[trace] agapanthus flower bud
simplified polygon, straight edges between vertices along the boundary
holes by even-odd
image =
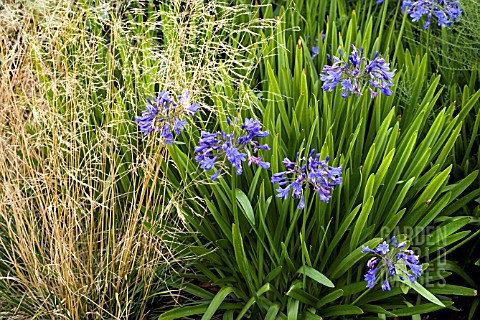
[[[388,281],[388,279],[385,279],[384,283],[382,285],[382,290],[385,291],[390,291],[391,289],[390,285]]]
[[[373,288],[375,284],[376,280],[376,273],[378,270],[378,268],[372,268],[365,274],[364,278],[367,282],[367,287],[369,288]]]
[[[312,46],[311,51],[312,51],[311,54],[311,58],[312,60],[316,57],[314,56],[317,56],[319,52],[319,46]]]

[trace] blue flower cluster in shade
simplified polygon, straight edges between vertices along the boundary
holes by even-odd
[[[401,274],[398,274],[399,278],[403,281],[406,275],[413,284],[422,273],[422,268],[419,264],[419,260],[412,250],[406,250],[406,242],[397,243],[394,235],[387,244],[386,240],[373,249],[362,245],[362,253],[375,253],[375,257],[371,258],[367,263],[367,265],[370,269],[364,277],[367,282],[367,288],[373,288],[377,279],[378,274],[382,272],[384,276],[384,281],[381,287],[383,291],[390,291],[391,289],[388,278],[397,275],[397,271],[401,271]]]
[[[135,121],[138,123],[140,131],[147,135],[154,131],[159,132],[165,144],[173,144],[174,139],[172,131],[177,135],[185,128],[186,124],[185,116],[194,116],[200,106],[198,103],[190,103],[191,97],[189,91],[185,89],[178,98],[178,102],[174,101],[169,92],[164,90],[160,92],[159,96],[152,99],[147,99],[147,105],[141,116],[135,116]]]
[[[236,117],[233,122],[227,118],[228,127],[231,128],[230,132],[219,132],[213,133],[202,131],[200,140],[195,148],[196,155],[195,159],[200,165],[201,169],[208,171],[214,168],[217,163],[221,167],[211,176],[210,180],[216,180],[221,172],[221,169],[226,160],[231,163],[232,167],[236,169],[236,174],[241,175],[243,171],[241,162],[248,161],[249,166],[253,163],[264,169],[270,168],[270,163],[261,161],[261,156],[254,156],[260,150],[271,150],[267,144],[260,145],[256,138],[265,138],[270,134],[266,131],[261,131],[261,126],[259,122],[255,120],[247,118],[240,128],[237,124],[238,120]]]
[[[342,97],[347,98],[350,93],[360,96],[362,88],[364,82],[368,82],[372,87],[368,87],[372,98],[375,98],[379,93],[372,88],[378,89],[384,94],[388,96],[392,94],[393,78],[396,70],[390,71],[389,64],[385,62],[385,59],[379,57],[377,51],[374,55],[374,59],[370,61],[362,55],[365,53],[361,47],[360,54],[352,43],[352,51],[347,61],[342,60],[343,56],[343,51],[339,49],[340,58],[334,56],[334,61],[333,65],[324,65],[320,79],[324,82],[321,88],[326,91],[333,91],[339,83],[342,88]]]
[[[314,60],[314,58],[318,55],[319,51],[319,47],[318,45],[316,46],[312,46],[311,51],[311,59]],[[323,34],[322,32],[321,37],[322,43],[325,40],[326,34]],[[317,40],[319,39],[315,39],[315,42],[319,41]],[[328,53],[327,56],[329,56]]]
[[[304,188],[311,187],[317,192],[323,202],[328,202],[331,197],[331,189],[342,182],[341,173],[342,167],[329,167],[327,164],[329,157],[324,160],[320,160],[320,155],[318,152],[314,157],[315,149],[312,149],[307,159],[299,157],[299,153],[297,153],[297,158],[295,163],[286,158],[282,161],[287,170],[282,172],[276,173],[271,178],[272,183],[279,185],[277,197],[284,199],[288,197],[291,190],[292,192],[292,198],[301,199],[296,208],[303,210],[305,206],[304,192]]]
[[[402,11],[408,13],[412,19],[413,22],[417,22],[424,16],[426,16],[426,20],[423,27],[426,31],[429,27],[433,16],[437,18],[439,26],[446,27],[450,27],[455,22],[457,22],[462,12],[462,8],[458,1],[440,0],[427,0],[413,1],[403,0],[402,7]]]

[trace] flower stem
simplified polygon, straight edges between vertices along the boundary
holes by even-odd
[[[351,305],[355,305],[364,295],[371,291],[371,288],[369,288],[366,290],[354,300],[351,304]],[[380,278],[381,279],[382,278],[384,273],[383,270],[382,271],[377,277],[375,281],[375,286],[378,282]]]
[[[238,215],[238,209],[236,195],[236,181],[237,177],[236,175],[236,171],[234,167],[232,167],[231,174],[231,182],[232,190],[231,188],[232,195],[231,193],[232,208],[234,219],[234,223],[239,227],[240,227]]]
[[[358,301],[359,300],[367,293],[372,289],[369,288],[366,290],[354,300],[351,304],[351,305],[355,305]],[[378,280],[377,278],[377,280],[376,283]]]

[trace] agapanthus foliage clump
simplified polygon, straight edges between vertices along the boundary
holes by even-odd
[[[388,278],[398,275],[399,279],[403,281],[407,276],[412,284],[422,273],[422,267],[419,263],[418,256],[414,255],[414,251],[406,249],[407,244],[403,241],[398,243],[394,235],[387,244],[386,240],[373,249],[371,249],[365,246],[362,246],[362,253],[372,253],[376,256],[367,261],[367,265],[370,269],[364,277],[367,282],[367,288],[373,288],[378,278],[384,281],[381,286],[383,291],[390,291],[391,289]]]
[[[175,100],[168,91],[162,90],[158,96],[152,99],[147,99],[147,105],[141,116],[135,116],[135,121],[138,123],[140,131],[147,135],[153,132],[159,132],[164,144],[173,144],[174,140],[173,132],[177,135],[184,129],[187,123],[186,118],[188,116],[193,117],[201,106],[197,103],[191,103],[191,96],[188,90],[186,88],[179,97]]]
[[[402,11],[408,13],[412,19],[413,22],[418,22],[423,16],[427,17],[423,27],[426,31],[429,27],[433,16],[437,18],[439,26],[450,27],[455,22],[457,22],[462,12],[462,8],[458,1],[440,0],[427,0],[413,1],[403,0],[402,7]]]
[[[282,172],[276,173],[272,176],[271,180],[273,184],[278,184],[279,188],[275,191],[279,192],[276,196],[285,200],[291,192],[291,198],[300,199],[297,209],[303,210],[305,206],[304,191],[307,188],[311,188],[319,194],[321,201],[328,202],[330,199],[332,190],[335,185],[341,184],[342,180],[341,175],[342,167],[332,167],[327,165],[329,159],[328,155],[325,160],[320,160],[320,153],[317,153],[314,157],[315,149],[312,149],[307,159],[297,154],[295,163],[286,158],[282,161],[287,170]]]
[[[342,97],[347,98],[349,93],[355,94],[360,96],[364,83],[368,83],[371,96],[374,99],[378,94],[377,88],[384,94],[388,96],[392,94],[393,79],[395,75],[396,70],[390,71],[389,63],[385,63],[385,59],[378,56],[378,52],[375,53],[373,60],[369,60],[363,56],[365,51],[361,47],[360,54],[352,43],[352,51],[347,61],[343,61],[343,51],[339,49],[340,58],[333,56],[334,61],[333,65],[324,65],[320,79],[324,82],[321,88],[326,91],[333,91],[339,83],[342,88]]]
[[[246,118],[243,124],[239,126],[237,117],[232,121],[227,117],[227,122],[230,129],[228,132],[221,131],[213,133],[202,131],[200,140],[195,148],[196,155],[195,159],[203,170],[208,171],[218,166],[218,170],[211,176],[211,180],[217,179],[223,167],[228,161],[235,170],[237,175],[243,174],[242,162],[247,161],[249,166],[253,163],[264,169],[270,168],[270,163],[262,161],[262,157],[257,155],[259,150],[271,150],[267,144],[261,144],[256,140],[259,138],[264,138],[268,136],[269,132],[261,130],[261,125],[257,120]]]

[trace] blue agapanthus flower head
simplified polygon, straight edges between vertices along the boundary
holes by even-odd
[[[419,265],[419,260],[412,250],[406,249],[406,242],[402,242],[398,243],[394,235],[387,244],[386,240],[373,249],[362,245],[362,253],[371,253],[376,255],[368,261],[366,266],[370,269],[364,277],[368,288],[374,287],[378,277],[382,277],[383,283],[381,287],[383,291],[388,291],[392,290],[388,279],[398,276],[400,280],[404,280],[407,276],[413,284],[417,278],[421,276],[423,270],[421,265]]]
[[[430,26],[432,17],[436,17],[438,21],[438,25],[444,27],[449,27],[460,18],[462,12],[462,8],[458,1],[440,0],[423,0],[415,1],[403,0],[402,7],[402,11],[408,13],[412,19],[413,22],[418,22],[422,17],[426,18],[423,29],[427,30]]]
[[[266,137],[270,134],[262,129],[261,124],[256,120],[247,118],[241,126],[238,125],[238,119],[236,118],[232,121],[227,117],[227,123],[230,130],[227,132],[221,131],[213,133],[202,131],[200,140],[195,148],[196,155],[195,159],[203,170],[208,171],[217,166],[219,169],[211,176],[210,180],[216,180],[219,176],[222,168],[227,162],[234,168],[237,175],[243,174],[243,162],[248,161],[249,166],[253,163],[264,169],[268,169],[271,163],[262,161],[262,157],[257,155],[259,150],[271,150],[267,144],[260,144],[257,139]]]
[[[304,191],[307,188],[311,188],[318,193],[322,201],[327,202],[330,200],[332,191],[334,186],[342,183],[341,173],[342,167],[332,167],[327,165],[329,157],[324,160],[320,160],[320,153],[315,154],[315,149],[312,149],[307,159],[301,158],[298,152],[295,163],[287,158],[283,159],[283,164],[286,168],[286,171],[273,174],[271,181],[280,187],[276,190],[278,198],[285,199],[291,194],[292,198],[300,199],[297,209],[303,210],[305,206]]]
[[[393,78],[396,70],[390,70],[389,64],[385,62],[385,59],[379,57],[377,52],[372,60],[365,59],[362,47],[359,52],[353,44],[351,44],[352,51],[347,61],[343,61],[343,51],[339,49],[340,58],[334,56],[334,61],[333,65],[324,65],[320,78],[323,82],[322,89],[326,91],[332,91],[340,84],[342,91],[342,97],[347,98],[349,94],[362,95],[361,91],[364,83],[370,84],[369,89],[372,99],[378,95],[377,89],[384,94],[388,96],[392,94]]]
[[[160,92],[158,96],[152,99],[147,98],[146,110],[143,111],[141,116],[135,116],[135,121],[138,123],[140,131],[147,135],[153,132],[159,132],[160,136],[163,140],[164,144],[173,144],[174,138],[172,131],[178,136],[185,128],[187,124],[185,116],[193,117],[199,109],[200,105],[197,103],[191,103],[191,96],[188,90],[186,88],[178,98],[178,102],[174,97],[171,96],[170,92],[164,90]]]

